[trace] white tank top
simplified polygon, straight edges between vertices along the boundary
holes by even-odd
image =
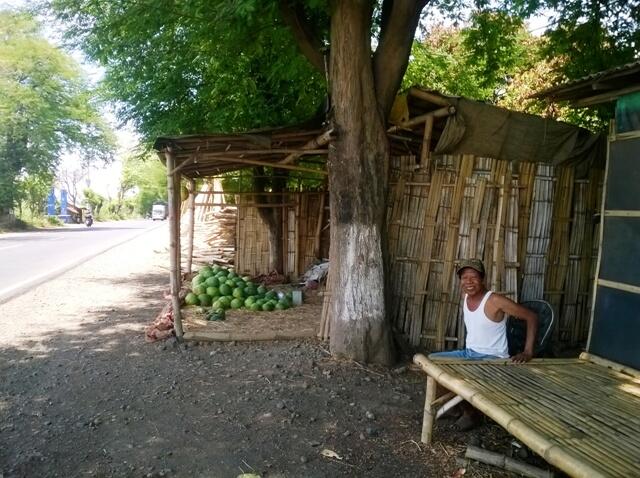
[[[492,292],[488,291],[475,311],[471,311],[467,305],[467,295],[465,294],[463,310],[464,314],[463,316],[467,332],[466,341],[466,347],[478,353],[496,356],[502,358],[509,358],[506,329],[506,318],[499,322],[495,322],[488,318],[484,311],[485,305]]]

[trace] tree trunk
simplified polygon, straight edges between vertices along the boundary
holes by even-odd
[[[377,106],[371,54],[370,33],[371,5],[366,0],[335,1],[331,27],[331,61],[330,66],[334,129],[338,134],[329,155],[329,176],[331,196],[331,250],[330,255],[332,280],[331,333],[331,351],[334,356],[389,365],[394,359],[390,328],[385,315],[384,262],[385,252],[383,237],[386,202],[389,148],[382,115]]]
[[[282,220],[283,208],[276,205],[276,207],[264,207],[258,208],[258,213],[268,229],[269,251],[269,272],[274,271],[278,273],[283,273],[284,267],[283,228]],[[257,192],[266,192],[269,187],[269,183],[272,192],[284,192],[288,173],[281,170],[274,170],[270,181],[265,177],[266,173],[263,167],[254,168],[254,190]],[[284,196],[274,194],[272,195],[267,195],[255,194],[256,202],[264,204],[273,203],[279,204],[283,203]]]

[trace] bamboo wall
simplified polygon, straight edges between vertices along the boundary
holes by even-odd
[[[281,204],[275,207],[283,207],[283,222],[284,271],[286,276],[295,279],[303,273],[315,260],[328,257],[328,201],[324,192],[289,192],[284,195]],[[235,266],[240,273],[253,276],[270,272],[268,264],[269,254],[268,229],[259,216],[257,207],[245,205],[252,200],[252,196],[243,196],[238,199],[237,244]]]
[[[404,334],[412,345],[434,350],[460,347],[464,338],[458,281],[455,272],[455,263],[458,259],[476,257],[483,259],[487,272],[487,286],[518,301],[545,297],[560,315],[555,340],[565,345],[574,345],[586,341],[592,281],[597,249],[597,225],[593,222],[600,196],[602,175],[594,172],[589,180],[575,180],[573,168],[554,168],[549,165],[522,163],[516,165],[503,161],[463,155],[438,157],[431,175],[414,168],[414,158],[406,157],[393,159],[388,211],[389,245],[391,270],[389,311],[396,329]]]

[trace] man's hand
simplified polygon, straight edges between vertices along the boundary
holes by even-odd
[[[516,363],[525,363],[531,360],[533,355],[532,353],[527,351],[524,351],[511,357],[511,360]]]

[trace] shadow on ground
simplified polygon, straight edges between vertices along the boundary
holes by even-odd
[[[397,374],[330,359],[322,343],[311,341],[183,346],[171,341],[153,344],[144,343],[143,329],[164,305],[165,274],[130,276],[124,282],[134,281],[143,288],[135,303],[117,304],[108,308],[98,308],[78,320],[76,328],[55,332],[18,346],[0,348],[0,477],[139,476],[235,477],[242,472],[255,472],[264,477],[408,476],[451,476],[456,467],[453,459],[461,446],[459,439],[449,437],[436,448],[425,448],[419,444],[424,378],[408,372]],[[323,449],[334,451],[340,459],[321,456]],[[119,282],[97,279],[115,287]]]

